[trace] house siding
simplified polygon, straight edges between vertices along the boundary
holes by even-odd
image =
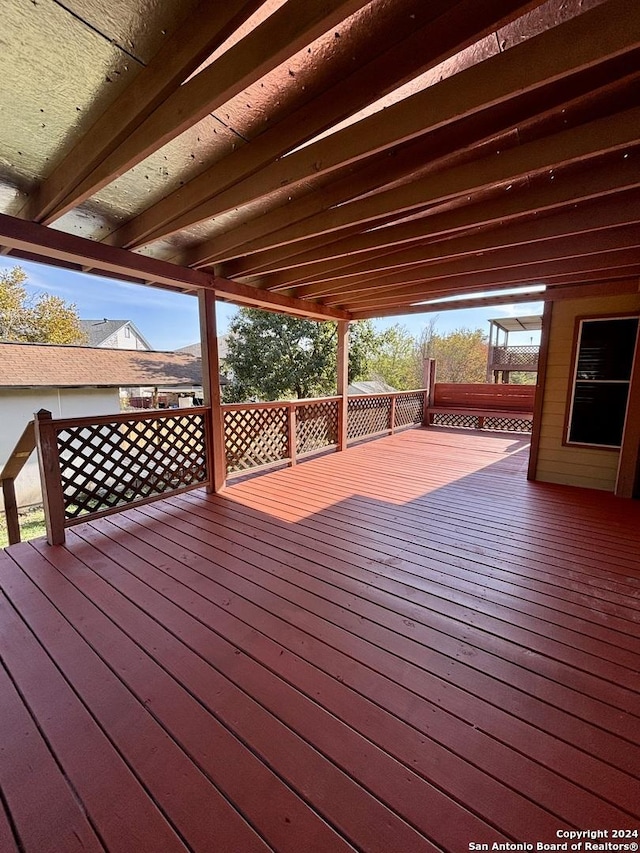
[[[35,412],[43,408],[52,412],[53,418],[120,413],[119,389],[114,388],[90,389],[6,389],[0,389],[0,409],[2,421],[0,429],[0,470],[2,469],[29,420],[33,418]],[[18,506],[27,506],[41,502],[42,498],[36,453],[34,452],[25,465],[15,482],[16,494]],[[0,508],[4,504],[0,494]]]
[[[540,435],[537,464],[536,479],[543,481],[613,491],[615,487],[620,451],[605,449],[563,446],[570,383],[572,379],[572,360],[576,319],[585,316],[605,316],[628,312],[640,314],[640,295],[624,296],[559,301],[554,304],[549,341],[547,369],[540,428]]]

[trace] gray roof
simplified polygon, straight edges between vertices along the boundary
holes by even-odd
[[[529,316],[511,317],[493,319],[490,321],[501,329],[507,332],[526,331],[534,331],[541,330],[542,326],[542,319],[541,315],[527,315]]]
[[[151,351],[152,347],[132,321],[124,319],[111,320],[104,318],[102,319],[81,319],[79,323],[82,330],[87,336],[87,345],[91,347],[98,347],[125,325],[129,324],[135,333]]]
[[[175,350],[178,353],[187,353],[201,358],[201,342],[197,342],[190,345],[185,346]],[[227,335],[218,336],[218,346],[219,358],[222,359],[226,357],[228,353]]]
[[[355,395],[360,394],[383,394],[392,393],[398,390],[381,380],[377,379],[375,380],[354,382],[348,386],[347,393]]]

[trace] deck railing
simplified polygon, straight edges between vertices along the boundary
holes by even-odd
[[[15,481],[31,454],[35,450],[36,444],[34,421],[29,421],[17,442],[4,467],[0,473],[0,479],[2,486],[4,509],[7,526],[7,531],[9,544],[15,544],[19,542],[21,537],[17,502],[15,488]]]
[[[207,407],[55,419],[46,410],[39,411],[23,442],[37,443],[48,541],[54,544],[64,542],[64,530],[71,525],[204,485],[212,486],[211,409]],[[343,448],[349,443],[393,432],[423,422],[427,406],[427,391],[421,390],[388,394],[348,396],[345,425],[343,421],[342,397],[222,406],[227,476],[281,463],[294,465],[298,459],[328,449]],[[20,540],[13,486],[16,463],[9,464],[5,497],[8,502],[12,543]]]
[[[226,404],[222,406],[225,435],[225,445],[228,474],[232,475],[280,463],[295,464],[298,458],[339,447],[340,431],[340,396],[316,399],[247,404]],[[350,395],[348,399],[346,436],[348,443],[367,438],[391,433],[398,429],[423,422],[425,407],[425,390],[421,390],[380,395]]]
[[[210,411],[207,407],[161,411],[60,419],[53,420],[49,412],[40,412],[36,418],[36,429],[48,539],[54,542],[64,541],[64,528],[88,519],[103,516],[130,506],[205,485],[209,482],[208,447]]]
[[[519,346],[492,346],[489,355],[489,367],[493,370],[507,369],[512,370],[537,370],[539,351],[539,346],[531,345],[523,345]]]

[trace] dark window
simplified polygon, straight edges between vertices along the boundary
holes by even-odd
[[[599,446],[620,447],[622,440],[638,327],[638,318],[617,318],[619,319],[585,320],[580,323],[578,344],[568,437],[569,442]]]

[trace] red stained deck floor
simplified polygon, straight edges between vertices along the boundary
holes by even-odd
[[[433,429],[411,431],[234,485],[221,498],[194,491],[69,530],[66,547],[50,548],[40,540],[0,552],[2,685],[0,850],[47,851],[289,851],[296,853],[466,851],[475,843],[559,841],[558,830],[607,830],[640,829],[640,615],[640,505],[594,492],[526,482],[527,443],[518,438]]]

